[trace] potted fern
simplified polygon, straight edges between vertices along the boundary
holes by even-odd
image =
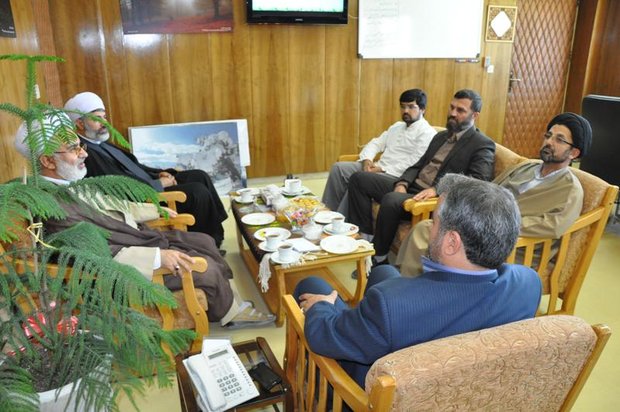
[[[66,186],[52,184],[40,176],[37,154],[52,154],[62,145],[74,139],[73,125],[61,110],[35,101],[36,67],[37,62],[59,62],[63,59],[47,56],[5,55],[0,60],[23,60],[27,65],[26,90],[27,103],[24,109],[9,103],[0,103],[0,109],[22,119],[27,131],[25,140],[32,154],[29,175],[0,185],[0,364],[0,411],[40,410],[38,393],[52,390],[53,398],[60,398],[62,386],[73,403],[62,402],[61,409],[90,410],[116,410],[116,397],[123,392],[131,399],[155,380],[160,387],[170,385],[175,366],[161,345],[166,345],[174,353],[185,350],[195,335],[190,331],[163,331],[158,324],[133,308],[151,305],[176,305],[172,295],[165,287],[151,283],[132,267],[117,263],[112,257],[103,231],[89,223],[81,223],[51,236],[46,234],[41,223],[50,218],[61,219],[66,215],[57,200],[72,201],[77,194],[86,195],[98,192],[114,199],[157,202],[157,193],[147,186],[127,178],[110,176],[84,179]],[[106,123],[115,139],[127,145],[122,136]]]

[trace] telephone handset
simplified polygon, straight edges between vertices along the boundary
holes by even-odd
[[[202,353],[189,357],[183,361],[189,373],[198,393],[197,400],[200,408],[204,411],[214,412],[231,408],[260,395],[248,373],[228,340],[218,339],[204,339]]]

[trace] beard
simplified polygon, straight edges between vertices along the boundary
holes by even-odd
[[[78,160],[78,164],[74,165],[61,159],[57,157],[56,160],[57,173],[64,179],[71,182],[74,182],[82,179],[86,176],[87,170],[86,168],[78,168],[83,162],[83,160]]]
[[[446,128],[451,134],[455,134],[464,130],[468,128],[472,125],[473,113],[470,116],[461,122],[458,122],[455,117],[449,116],[447,117]]]
[[[440,260],[441,253],[440,252],[442,240],[444,236],[438,233],[435,237],[430,239],[428,249],[427,255],[430,260],[437,263],[441,263]]]
[[[106,142],[109,138],[109,132],[106,127],[101,127],[97,130],[91,128],[85,124],[84,131],[85,137],[91,141],[100,142]]]
[[[569,158],[570,152],[570,148],[558,156],[557,157],[551,146],[546,145],[541,148],[539,152],[540,159],[545,163],[551,163],[556,164],[563,163]]]
[[[407,125],[408,126],[412,124],[420,119],[420,115],[416,118],[414,118],[408,114],[407,113],[403,113],[402,115],[402,119]]]

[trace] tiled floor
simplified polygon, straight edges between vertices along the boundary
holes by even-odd
[[[591,323],[607,323],[614,333],[620,335],[620,248],[620,223],[609,226],[598,248],[583,286],[577,305],[576,314]],[[620,410],[620,402],[617,396],[617,391],[620,386],[620,337],[612,336],[572,411],[613,411]],[[244,298],[253,300],[259,308],[266,310],[256,286],[245,268],[237,251],[233,218],[229,217],[225,223],[226,235],[224,246],[228,251],[226,259],[232,267],[239,290]],[[229,331],[211,323],[211,336],[226,336],[237,342],[261,336],[265,337],[279,360],[283,358],[285,341],[284,329],[273,326],[255,329]],[[140,410],[152,412],[172,412],[180,410],[176,385],[172,388],[164,389],[152,388],[144,398],[137,400]],[[315,193],[321,193],[325,179],[325,174],[303,176],[305,186],[309,187]],[[335,269],[342,281],[353,289],[354,284],[349,275],[354,265],[342,265]],[[253,187],[260,187],[272,182],[279,182],[280,178],[251,180],[249,184]],[[126,399],[121,399],[119,406],[123,412],[134,409]],[[229,199],[224,199],[226,205]]]

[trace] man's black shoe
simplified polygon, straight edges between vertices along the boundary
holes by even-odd
[[[224,249],[219,249],[219,254],[223,257],[225,257],[227,253],[228,252]]]

